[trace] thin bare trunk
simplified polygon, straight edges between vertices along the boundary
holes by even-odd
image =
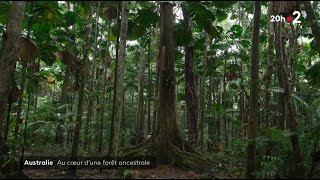
[[[89,8],[88,21],[88,25],[86,31],[84,42],[82,46],[83,54],[83,58],[82,63],[76,64],[80,67],[78,72],[78,79],[77,80],[79,84],[79,97],[77,107],[77,113],[75,125],[74,130],[73,142],[71,152],[71,160],[77,160],[78,152],[79,150],[80,134],[82,122],[83,107],[85,91],[85,87],[86,79],[89,73],[87,72],[85,68],[88,63],[89,59],[88,49],[90,45],[90,39],[92,28],[92,21],[91,23],[92,15],[92,2],[90,2]],[[76,175],[77,171],[75,166],[69,166],[68,169],[68,175],[72,176]]]
[[[254,174],[256,170],[256,145],[255,141],[257,128],[258,109],[259,87],[259,52],[260,54],[259,45],[259,33],[260,27],[261,5],[261,1],[254,1],[254,14],[252,36],[251,60],[251,70],[250,93],[250,100],[249,123],[248,136],[247,157],[247,161],[246,178],[250,179],[255,178]]]
[[[123,113],[123,102],[122,102],[124,90],[124,70],[125,58],[126,42],[127,38],[128,18],[129,11],[128,7],[129,5],[129,1],[123,1],[122,3],[121,24],[120,32],[119,53],[119,57],[117,61],[116,83],[115,96],[114,111],[113,128],[112,132],[113,132],[110,137],[111,138],[109,152],[112,155],[117,155],[119,149],[120,143],[120,135],[121,125]]]
[[[141,48],[140,55],[139,69],[140,69],[139,75],[138,90],[138,106],[136,120],[136,129],[137,143],[140,143],[144,141],[144,121],[145,117],[144,110],[144,81],[145,61],[145,57],[144,52],[145,54],[144,48]]]

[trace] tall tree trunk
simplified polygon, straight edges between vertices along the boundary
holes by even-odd
[[[269,21],[268,28],[268,58],[267,67],[266,71],[264,75],[265,87],[265,97],[264,108],[266,112],[270,112],[270,105],[271,97],[271,93],[269,89],[271,85],[272,75],[273,68],[273,64],[274,52],[273,54],[274,46],[274,24],[270,22]],[[273,15],[273,2],[271,1],[269,1],[268,10],[268,16],[271,17],[269,16]],[[269,119],[267,119],[267,124],[270,124]]]
[[[144,52],[145,54],[144,48],[141,48],[140,54],[139,71],[138,93],[138,106],[136,120],[136,129],[137,143],[142,143],[140,142],[144,141],[144,122],[145,116],[144,111],[144,81],[145,61],[145,57]]]
[[[282,48],[285,48],[285,42],[283,42],[283,37],[282,30],[283,26],[281,22],[276,25],[277,28],[275,32],[276,32],[276,48],[280,50],[278,51],[277,52],[277,60],[279,64],[279,68],[280,76],[282,76],[284,83],[284,91],[285,101],[288,111],[288,118],[289,126],[291,133],[290,139],[291,141],[293,153],[294,165],[293,173],[293,177],[298,178],[303,178],[304,176],[304,172],[305,170],[303,165],[301,152],[300,149],[297,131],[297,126],[298,124],[296,120],[296,111],[294,103],[292,96],[291,89],[289,81],[288,74],[285,62],[283,60],[283,54],[279,52],[283,52]]]
[[[204,130],[203,132],[205,117],[205,88],[206,74],[206,70],[208,55],[208,47],[210,42],[210,38],[208,34],[205,31],[205,41],[204,50],[203,69],[203,75],[200,77],[199,82],[200,85],[199,88],[200,97],[199,101],[199,105],[198,105],[200,110],[199,119],[199,135],[197,145],[201,147],[203,143],[203,136]]]
[[[311,28],[314,39],[316,44],[317,50],[320,56],[320,29],[317,18],[311,4],[311,1],[301,1],[302,5],[303,4],[307,14],[307,20]]]
[[[60,99],[60,104],[65,106],[62,111],[62,112],[65,116],[67,112],[67,107],[66,103],[68,102],[69,92],[70,88],[69,87],[71,83],[71,81],[70,76],[72,75],[71,72],[71,67],[69,66],[67,66],[66,69],[63,83],[62,88]],[[63,131],[63,125],[65,121],[65,119],[63,122],[58,124],[57,127],[56,132],[55,143],[58,144],[63,144],[64,140]]]
[[[158,130],[158,120],[157,122],[159,107],[159,79],[160,67],[159,63],[160,59],[160,54],[162,53],[159,53],[157,58],[156,65],[156,77],[155,86],[155,90],[154,99],[155,97],[154,104],[153,117],[152,134],[156,134]],[[156,36],[158,35],[158,31],[156,31]],[[159,49],[161,49],[160,46],[159,44]],[[160,30],[161,32],[161,27]]]
[[[159,48],[160,58],[159,66],[160,70],[159,75],[160,80],[159,97],[159,111],[157,120],[159,121],[160,148],[160,155],[159,153],[160,162],[167,162],[168,158],[168,151],[169,143],[176,144],[175,142],[178,135],[178,129],[176,119],[176,87],[174,67],[174,53],[173,30],[173,22],[174,18],[173,13],[173,5],[167,2],[163,2],[165,3],[161,3],[160,14],[161,27],[160,30],[160,50]]]
[[[74,134],[72,147],[71,152],[71,160],[77,160],[78,153],[79,149],[80,134],[82,121],[83,108],[83,104],[85,92],[85,85],[86,79],[89,73],[87,72],[86,68],[85,68],[88,63],[89,59],[88,49],[90,46],[90,39],[92,28],[92,3],[90,0],[89,6],[88,23],[84,40],[82,47],[83,53],[83,58],[82,63],[78,63],[77,66],[79,66],[79,71],[77,72],[79,77],[78,81],[79,85],[79,95],[77,107],[77,113],[75,125],[74,130]],[[76,170],[75,166],[69,166],[68,169],[68,175],[73,176],[75,176],[77,171]]]
[[[251,60],[251,70],[250,93],[250,100],[249,123],[248,136],[247,157],[247,161],[246,178],[251,179],[255,177],[254,173],[256,170],[256,145],[255,141],[257,128],[258,109],[259,87],[259,33],[260,27],[261,5],[261,1],[254,1],[254,15],[252,33],[252,37]]]
[[[189,141],[192,146],[195,146],[198,138],[198,116],[199,108],[197,92],[196,87],[196,77],[194,71],[193,58],[194,50],[193,43],[193,39],[189,44],[185,46],[185,66],[184,70],[185,76],[185,96],[187,112],[188,139]],[[184,19],[184,25],[189,37],[193,38],[192,37],[192,19],[189,12],[185,9],[187,8],[183,6],[182,8]]]
[[[112,155],[117,155],[119,149],[120,141],[119,137],[120,137],[121,122],[123,117],[122,118],[123,112],[122,114],[123,108],[123,101],[122,103],[124,88],[124,71],[126,43],[127,37],[128,17],[129,11],[128,7],[129,5],[129,1],[123,1],[122,3],[121,24],[120,32],[119,53],[119,57],[117,61],[116,82],[115,97],[115,101],[113,109],[114,109],[113,125],[113,129],[111,130],[110,143],[109,153]]]
[[[114,125],[115,113],[116,109],[113,107],[115,107],[116,99],[117,83],[117,79],[118,71],[117,73],[118,68],[119,50],[120,36],[120,32],[122,31],[118,31],[117,35],[116,48],[116,56],[115,67],[114,72],[115,70],[113,81],[113,92],[112,113],[111,121],[110,134],[109,152],[110,153],[113,146],[113,139],[112,141],[115,131],[114,133],[115,128]],[[119,0],[117,8],[118,15],[117,16],[117,26],[119,30],[121,27],[121,21],[120,14],[121,4],[122,4]],[[110,91],[110,95],[111,97],[111,93]],[[109,24],[110,26],[110,21]]]
[[[215,114],[210,113],[210,115],[207,123],[208,129],[208,150],[212,151],[213,149],[214,151],[214,132],[215,134],[214,128],[214,124],[216,120],[215,118]],[[215,95],[214,92],[214,84],[212,75],[209,76],[209,80],[208,99],[208,108],[212,109],[213,104],[212,102]],[[211,112],[210,110],[209,112]]]
[[[226,83],[226,75],[225,77],[226,73],[227,64],[227,60],[225,57],[224,64],[224,70],[223,75],[224,73],[223,82],[223,86],[222,97],[223,113],[224,129],[224,134],[225,146],[226,148],[228,144],[228,140],[227,123],[227,117],[226,113],[227,107],[227,100]]]
[[[91,65],[91,78],[88,83],[89,83],[88,91],[89,93],[89,98],[87,116],[85,126],[85,133],[84,146],[84,150],[87,150],[88,145],[88,141],[90,141],[88,135],[89,135],[90,125],[94,112],[93,113],[94,104],[94,100],[95,96],[93,94],[94,83],[96,78],[95,79],[96,65],[96,61],[97,43],[97,39],[99,30],[98,27],[99,13],[100,5],[100,1],[97,2],[96,14],[96,18],[94,36],[94,48],[93,61]]]
[[[148,43],[148,134],[152,134],[152,129],[151,124],[152,126],[151,119],[151,104],[152,98],[151,87],[152,83],[151,74],[151,36]]]
[[[14,80],[14,74],[16,66],[16,62],[18,61],[17,52],[18,54],[18,41],[20,37],[21,31],[21,27],[25,5],[25,1],[13,1],[12,4],[9,15],[9,19],[6,30],[7,35],[1,50],[0,61],[0,72],[1,76],[0,81],[0,158],[5,154],[5,145],[6,143],[4,139],[4,130],[3,125],[5,118],[5,113],[9,95],[13,80]]]

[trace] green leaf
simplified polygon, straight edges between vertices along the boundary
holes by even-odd
[[[218,112],[222,112],[223,110],[224,109],[222,104],[218,103],[214,103],[212,106],[213,110],[217,111]]]
[[[231,71],[238,71],[240,68],[241,67],[237,64],[229,64],[227,67],[228,70]]]
[[[175,50],[175,60],[179,60],[183,58],[184,56],[184,54],[177,50]]]
[[[0,1],[0,23],[3,24],[7,24],[9,18],[9,14],[11,7],[11,1]]]
[[[128,31],[127,36],[128,40],[136,40],[143,36],[146,32],[146,28],[144,26],[137,24],[136,25],[133,21],[129,21],[128,26]]]
[[[238,85],[236,83],[232,83],[228,85],[230,88],[235,90],[238,89]]]
[[[185,27],[184,29],[182,23],[178,23],[180,24],[176,24],[174,28],[175,29],[174,32],[174,38],[175,46],[184,46],[188,44],[191,40],[192,39],[192,35],[186,31]]]
[[[230,29],[230,31],[233,35],[235,38],[240,38],[243,31],[243,28],[239,25],[233,25]]]
[[[66,27],[68,27],[76,23],[78,16],[77,18],[77,14],[71,11],[67,11],[69,12],[66,12],[64,16],[66,18],[64,19]]]
[[[138,24],[142,25],[147,28],[150,28],[148,27],[153,26],[158,22],[159,18],[158,13],[156,11],[154,6],[151,8],[145,8],[141,10],[138,11],[137,16],[135,19],[135,22]]]
[[[300,97],[295,93],[292,94],[292,95],[296,100],[297,101],[301,104],[307,109],[309,109],[309,105]]]
[[[209,26],[210,28],[209,27],[209,32],[208,33],[214,38],[219,38],[221,34],[221,32],[219,32],[219,30],[214,26]]]
[[[241,40],[241,45],[245,48],[246,48],[250,47],[251,43],[249,40]]]
[[[185,100],[185,94],[183,93],[179,93],[178,92],[177,97],[178,102],[180,102],[184,100]]]
[[[320,85],[320,62],[318,62],[318,63],[309,68],[305,73],[307,79],[311,85],[318,86]]]
[[[212,10],[211,11],[208,7],[201,3],[197,2],[191,2],[193,3],[189,3],[188,10],[192,16],[193,18],[193,22],[195,27],[200,29],[204,29],[208,24],[209,21],[214,22],[216,19],[215,15]]]
[[[224,9],[229,8],[233,6],[233,4],[234,4],[238,1],[212,1],[212,4],[217,8]]]
[[[226,19],[227,19],[228,15],[226,12],[219,9],[217,9],[216,13],[217,21],[220,22]]]
[[[230,20],[234,20],[238,18],[239,17],[235,14],[233,14],[230,18]]]
[[[296,65],[296,69],[298,72],[302,72],[306,71],[306,66],[302,64],[300,64],[300,63]]]

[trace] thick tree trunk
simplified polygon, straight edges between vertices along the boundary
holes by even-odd
[[[122,3],[121,24],[120,32],[119,53],[119,57],[117,61],[116,80],[115,99],[114,108],[113,106],[114,112],[113,123],[111,132],[109,153],[112,155],[117,155],[119,148],[120,142],[120,136],[121,124],[123,112],[123,101],[122,103],[124,88],[124,71],[126,43],[127,37],[128,17],[129,11],[128,7],[129,5],[129,1],[123,1]]]
[[[191,145],[195,147],[198,137],[198,116],[199,108],[197,92],[196,87],[196,77],[194,72],[193,57],[194,52],[193,41],[192,41],[187,45],[185,47],[185,66],[184,70],[185,76],[185,95],[187,114],[188,139]],[[192,19],[189,12],[187,11],[185,7],[182,8],[184,19],[184,25],[188,35],[192,37]]]
[[[255,177],[254,173],[256,170],[256,146],[255,142],[257,127],[258,109],[259,87],[259,33],[260,27],[261,5],[261,1],[254,1],[254,15],[252,32],[251,65],[251,70],[250,93],[250,100],[249,123],[248,136],[247,157],[247,161],[246,178],[251,179]]]
[[[144,141],[144,122],[145,118],[144,109],[144,81],[145,61],[145,57],[144,52],[145,54],[144,48],[141,48],[140,54],[139,73],[138,92],[138,106],[136,120],[136,129],[137,143],[140,143]]]
[[[311,28],[314,39],[316,44],[317,50],[320,56],[320,29],[317,18],[313,9],[311,5],[311,1],[301,1],[302,5],[303,4],[307,14],[307,20]]]
[[[88,73],[89,74],[85,68],[88,63],[89,59],[88,49],[90,45],[90,39],[92,28],[92,21],[91,23],[92,17],[92,2],[90,2],[89,8],[88,21],[88,25],[86,31],[86,33],[84,39],[84,43],[82,47],[83,52],[83,56],[82,65],[81,63],[77,64],[80,68],[79,69],[79,77],[78,81],[79,85],[79,96],[77,108],[77,113],[75,125],[74,130],[74,134],[72,147],[71,152],[71,160],[77,160],[78,153],[79,149],[80,134],[82,122],[83,106],[84,97],[85,93],[85,84]],[[68,175],[72,176],[76,175],[76,170],[75,166],[69,166],[68,171]]]
[[[119,152],[124,156],[141,155],[146,151],[157,158],[157,163],[172,163],[178,166],[180,166],[203,172],[206,163],[212,163],[212,161],[207,161],[196,152],[188,142],[183,139],[180,134],[176,119],[176,84],[174,66],[174,40],[173,36],[174,24],[173,5],[168,2],[162,2],[160,9],[160,24],[161,22],[160,34],[159,61],[158,59],[159,71],[159,110],[157,114],[158,127],[152,137],[141,143],[136,146],[123,149]]]
[[[21,24],[23,19],[23,15],[25,6],[25,1],[13,1],[10,11],[8,24],[7,25],[6,32],[7,36],[4,42],[3,46],[1,50],[0,63],[0,72],[1,76],[0,81],[0,157],[2,157],[5,153],[5,146],[6,142],[4,140],[4,130],[3,125],[5,118],[5,113],[8,101],[8,99],[14,76],[16,66],[16,62],[19,60],[17,55],[18,51],[18,39],[20,38],[21,28]]]
[[[160,11],[161,17],[160,43],[160,47],[159,51],[160,55],[159,67],[160,69],[159,76],[160,80],[159,97],[159,111],[157,120],[159,121],[160,148],[159,159],[160,157],[160,162],[167,162],[169,158],[168,153],[169,143],[176,144],[177,139],[179,135],[179,131],[177,126],[176,117],[176,87],[174,67],[174,53],[173,30],[173,22],[174,18],[173,13],[173,5],[167,2],[163,2],[165,3],[161,3],[161,7]]]

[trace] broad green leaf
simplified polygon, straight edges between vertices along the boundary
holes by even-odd
[[[69,11],[67,12],[66,12],[64,16],[65,16],[65,19],[64,19],[66,27],[68,27],[76,23],[77,19],[78,18],[76,13]]]
[[[246,48],[250,47],[251,43],[249,40],[241,40],[241,45],[245,48]]]
[[[7,24],[8,20],[11,7],[11,1],[0,1],[0,23],[3,24]]]
[[[232,34],[233,34],[235,38],[240,38],[243,31],[243,28],[239,25],[234,25],[230,28],[230,32],[232,32]]]
[[[135,22],[138,24],[142,25],[147,28],[150,28],[148,27],[153,26],[158,22],[159,18],[159,17],[155,10],[155,7],[151,7],[153,8],[145,8],[141,10],[138,11],[137,16],[135,19]]]
[[[220,22],[226,19],[227,19],[228,15],[226,12],[219,9],[217,9],[216,14],[217,21]]]
[[[178,23],[180,24],[176,24],[174,28],[174,40],[176,48],[178,46],[184,46],[186,45],[191,41],[192,37],[186,30],[185,27],[184,29],[182,23]]]

